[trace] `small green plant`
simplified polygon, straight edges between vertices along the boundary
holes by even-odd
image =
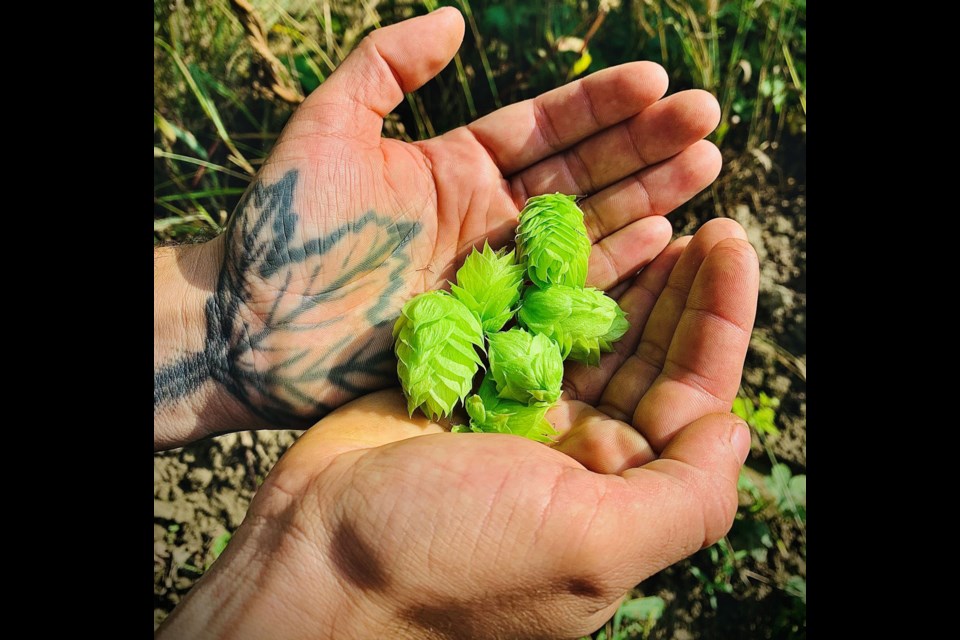
[[[629,326],[622,308],[602,291],[584,286],[591,247],[583,218],[574,196],[556,194],[531,197],[521,211],[517,237],[518,265],[512,251],[493,251],[486,242],[482,253],[474,249],[457,273],[457,283],[451,283],[452,294],[436,291],[420,294],[406,303],[394,328],[398,373],[411,415],[418,407],[432,419],[449,416],[472,387],[475,374],[483,362],[474,347],[482,349],[489,359],[489,370],[477,392],[465,401],[469,425],[455,425],[453,431],[512,433],[545,442],[556,433],[545,418],[546,411],[560,398],[564,358],[599,365],[600,353],[611,351],[613,342],[620,339]],[[525,289],[518,317],[520,327],[502,331],[518,312],[519,291],[527,277],[533,282]]]
[[[768,488],[775,498],[777,507],[781,514],[798,518],[805,523],[806,497],[806,475],[802,474],[794,476],[787,465],[778,462],[771,470],[771,474],[766,478]]]
[[[760,392],[757,406],[753,401],[743,396],[737,396],[734,401],[732,411],[759,432],[777,436],[780,432],[775,423],[776,411],[780,405],[779,398],[767,396],[764,392]]]
[[[597,633],[596,640],[630,640],[634,638],[642,638],[646,640],[650,635],[656,623],[661,617],[665,609],[665,601],[657,596],[647,596],[625,600],[620,606],[609,623]]]
[[[771,626],[774,633],[773,637],[790,639],[799,638],[806,638],[805,628],[806,624],[806,582],[801,576],[790,576],[782,587],[785,592],[791,596],[789,604],[780,608],[771,622]]]
[[[806,605],[806,580],[799,576],[791,576],[786,580],[785,591],[790,594],[800,599]]]
[[[716,610],[718,606],[717,595],[721,593],[728,594],[733,592],[732,579],[736,573],[739,562],[748,554],[746,550],[733,550],[726,538],[722,538],[714,545],[708,548],[706,552],[714,569],[709,575],[694,564],[690,566],[690,572],[703,586],[708,598],[709,603],[712,609]]]
[[[210,553],[212,556],[212,560],[208,561],[205,566],[205,571],[209,569],[215,560],[216,561],[225,549],[232,538],[231,532],[227,531],[214,538],[210,549]]]
[[[777,461],[772,467],[769,475],[764,475],[752,470],[742,470],[738,481],[738,489],[751,497],[750,513],[756,513],[766,509],[768,505],[773,504],[780,515],[797,518],[799,522],[805,523],[806,497],[806,474],[793,475],[789,467]]]

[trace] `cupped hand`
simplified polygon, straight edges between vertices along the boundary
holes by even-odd
[[[714,219],[692,237],[673,242],[626,287],[619,298],[632,326],[613,354],[604,355],[600,368],[570,367],[563,400],[547,415],[562,435],[554,447],[505,434],[448,433],[417,413],[411,420],[399,390],[380,391],[344,406],[303,435],[270,473],[228,549],[166,624],[171,638],[198,626],[215,630],[230,621],[234,637],[271,637],[576,638],[599,627],[614,612],[624,593],[646,577],[717,540],[730,528],[737,504],[736,482],[751,441],[745,425],[729,412],[739,381],[755,313],[759,277],[757,258],[738,224]],[[216,606],[217,594],[230,594],[229,607]]]
[[[606,69],[530,100],[514,104],[436,138],[412,144],[380,137],[384,116],[449,62],[462,40],[464,25],[458,11],[447,8],[373,32],[295,112],[221,237],[211,243],[222,263],[216,287],[206,306],[205,368],[252,416],[246,422],[235,413],[219,430],[261,427],[304,426],[356,396],[397,384],[389,330],[404,302],[421,291],[445,287],[470,249],[487,239],[495,247],[511,241],[519,212],[528,196],[556,192],[582,195],[587,227],[594,245],[589,284],[608,290],[637,272],[667,245],[672,227],[662,216],[707,186],[720,171],[720,152],[702,138],[715,128],[720,115],[715,99],[703,91],[686,91],[663,99],[668,79],[661,66],[643,61]]]

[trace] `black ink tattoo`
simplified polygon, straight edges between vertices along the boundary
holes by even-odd
[[[272,186],[257,182],[246,192],[225,232],[225,256],[216,288],[206,305],[207,334],[204,352],[188,356],[155,372],[155,407],[183,398],[197,391],[207,379],[217,381],[261,419],[275,427],[304,427],[351,398],[396,384],[396,362],[393,355],[391,329],[402,302],[397,295],[411,262],[407,245],[420,229],[420,224],[377,215],[373,210],[313,238],[302,238],[306,231],[292,205],[299,172],[291,170]],[[336,302],[342,314],[324,313],[324,304]],[[315,345],[321,335],[327,346]],[[343,316],[349,312],[353,327]]]

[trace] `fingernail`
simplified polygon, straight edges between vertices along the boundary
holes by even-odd
[[[745,461],[749,453],[751,445],[751,435],[748,426],[740,419],[734,424],[730,438],[731,445],[739,457],[741,464]]]

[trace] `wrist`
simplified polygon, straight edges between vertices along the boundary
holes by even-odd
[[[321,543],[304,545],[305,539],[276,528],[281,519],[252,517],[242,526],[221,556],[157,630],[156,639],[191,638],[206,640],[251,640],[272,637],[288,639],[398,637],[381,633],[390,626],[391,616],[384,607],[345,587]]]
[[[155,291],[154,300],[155,449],[179,446],[221,430],[240,410],[236,403],[217,390],[210,374],[210,363],[207,351],[207,305],[215,289],[222,258],[222,239],[218,238],[202,244],[155,248],[154,255]]]

